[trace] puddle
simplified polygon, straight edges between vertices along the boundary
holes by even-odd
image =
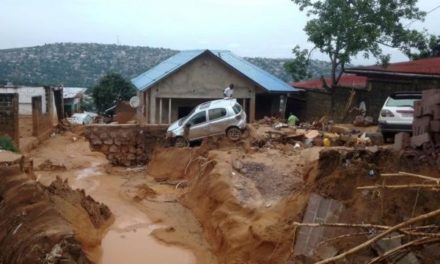
[[[169,245],[162,243],[151,236],[151,232],[157,228],[163,227],[152,223],[146,214],[137,208],[134,202],[124,199],[120,194],[120,187],[126,181],[122,178],[127,175],[110,175],[106,173],[99,167],[100,163],[96,162],[87,168],[56,173],[63,178],[68,178],[72,188],[78,188],[83,189],[96,200],[107,205],[115,216],[115,221],[109,228],[106,234],[103,238],[100,249],[88,249],[88,254],[93,260],[100,264],[117,264],[121,263],[140,264],[148,263],[161,264],[192,264],[196,263],[196,259],[193,253],[189,250],[176,246]],[[49,176],[48,172],[37,174],[39,180],[48,184],[52,181],[53,176]]]
[[[161,264],[170,264],[174,263],[185,264],[189,264],[196,263],[194,255],[187,250],[172,246],[162,244],[149,235],[152,231],[151,228],[139,228],[126,232],[121,232],[113,230],[110,230],[102,241],[102,245],[103,254],[100,263],[103,264],[117,264],[121,263],[140,264],[148,263]]]

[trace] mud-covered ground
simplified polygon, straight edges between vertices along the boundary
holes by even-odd
[[[47,216],[54,221],[64,221],[61,237],[69,235],[75,237],[74,248],[83,250],[75,258],[87,259],[97,263],[156,263],[243,264],[312,263],[342,252],[367,240],[373,233],[368,230],[342,228],[332,233],[322,228],[323,234],[317,244],[325,246],[325,255],[320,247],[313,247],[307,255],[299,255],[294,252],[301,232],[296,223],[305,221],[311,197],[315,197],[338,204],[339,208],[332,220],[347,223],[366,223],[391,226],[415,216],[438,208],[438,192],[423,192],[419,190],[356,190],[361,185],[421,183],[403,178],[384,179],[379,174],[407,170],[438,178],[437,170],[428,166],[412,166],[411,161],[402,162],[400,156],[387,148],[305,147],[270,140],[262,127],[249,133],[237,143],[223,138],[211,138],[192,148],[156,148],[150,163],[144,167],[125,168],[111,166],[102,154],[91,151],[79,128],[53,136],[28,155],[34,160],[36,186],[44,192],[53,193],[56,207],[63,217]],[[367,263],[382,252],[374,245],[343,259],[341,263]],[[435,244],[428,248],[422,247],[414,251],[414,257],[421,263],[436,263],[438,249]],[[96,205],[106,206],[112,214],[111,220],[103,221],[95,212],[106,213],[97,209]],[[0,225],[8,227],[7,236],[13,235],[19,223],[13,219],[6,223],[0,221]],[[399,237],[399,243],[405,243],[410,237]],[[52,232],[51,228],[43,225],[42,232]],[[437,219],[424,223],[436,225]],[[98,203],[86,203],[92,198]],[[0,203],[6,196],[0,194]],[[5,240],[0,240],[0,249]],[[72,221],[78,217],[81,221]],[[70,193],[78,193],[78,197]]]
[[[195,258],[193,253],[187,249],[162,243],[150,235],[157,229],[168,227],[155,222],[144,212],[138,206],[134,201],[127,199],[125,192],[129,180],[145,175],[145,167],[132,168],[112,167],[102,154],[90,151],[89,144],[80,134],[80,129],[78,133],[67,132],[53,136],[30,154],[34,161],[36,179],[44,185],[48,185],[57,177],[67,181],[70,186],[75,189],[82,189],[86,194],[107,205],[113,213],[114,221],[107,229],[100,244],[91,246],[83,245],[84,250],[91,260],[97,263],[143,263],[147,262],[154,263],[173,263],[174,260],[179,259],[179,263],[195,263]]]

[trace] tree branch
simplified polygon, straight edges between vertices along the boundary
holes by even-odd
[[[404,253],[410,250],[410,248],[417,246],[420,246],[426,244],[430,244],[438,242],[440,242],[440,238],[429,238],[423,237],[425,238],[420,238],[407,243],[390,250],[379,256],[373,259],[369,262],[367,263],[370,264],[379,263],[386,259],[395,255]]]
[[[366,186],[362,186],[355,188],[358,190],[362,190],[381,189],[404,189],[419,188],[423,188],[434,189],[431,191],[440,191],[440,185],[436,184],[407,184],[403,185],[380,185]]]
[[[433,211],[410,219],[399,224],[394,226],[378,235],[355,247],[345,252],[333,257],[317,262],[316,264],[321,264],[330,263],[344,258],[347,256],[357,252],[369,246],[373,243],[379,240],[389,234],[402,228],[415,223],[418,222],[440,215],[440,209]]]

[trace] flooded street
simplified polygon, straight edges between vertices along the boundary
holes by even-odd
[[[124,198],[119,191],[133,172],[129,169],[112,170],[109,174],[106,158],[98,153],[92,153],[88,148],[88,143],[84,141],[66,144],[67,137],[57,136],[52,140],[33,153],[34,161],[37,165],[48,159],[56,163],[62,164],[68,169],[59,171],[36,171],[37,180],[46,185],[48,184],[57,176],[68,180],[71,187],[75,189],[84,189],[87,195],[91,196],[96,200],[107,205],[114,215],[114,221],[103,238],[100,248],[88,249],[87,252],[92,260],[104,264],[129,263],[135,264],[140,263],[150,263],[161,264],[176,263],[189,264],[196,263],[195,255],[190,251],[176,246],[166,245],[151,236],[151,232],[159,226],[151,222],[147,215],[136,207],[135,203]],[[136,173],[144,173],[143,170]]]

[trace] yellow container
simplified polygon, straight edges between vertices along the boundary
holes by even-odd
[[[329,138],[325,137],[327,138],[324,138],[323,143],[324,146],[326,147],[330,147],[331,146],[331,142]]]

